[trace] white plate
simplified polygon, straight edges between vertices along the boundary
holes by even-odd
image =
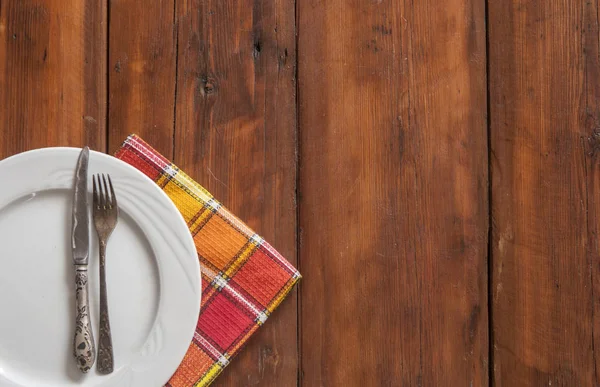
[[[75,165],[81,149],[73,148],[46,148],[18,154],[0,162],[0,386],[97,386],[148,387],[164,385],[177,368],[190,344],[197,321],[200,305],[200,270],[193,240],[182,217],[172,202],[158,186],[135,168],[113,157],[97,152],[90,152],[88,184],[91,192],[91,174],[96,173],[110,173],[120,208],[119,222],[108,243],[107,258],[107,281],[116,370],[111,375],[99,375],[94,368],[86,375],[80,373],[71,354],[75,318],[74,271],[69,240],[71,232],[71,211]],[[92,223],[90,229],[90,301],[94,335],[98,337],[99,291],[97,237]]]

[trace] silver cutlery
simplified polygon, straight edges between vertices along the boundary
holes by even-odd
[[[99,373],[106,374],[110,374],[114,368],[114,359],[111,332],[109,320],[107,297],[106,274],[105,268],[106,264],[106,248],[108,240],[117,223],[118,217],[118,208],[116,198],[110,176],[96,175],[93,178],[93,213],[94,221],[99,240],[100,264],[100,320],[98,358],[97,368]]]
[[[77,365],[83,373],[87,373],[95,362],[95,346],[89,313],[88,282],[89,236],[89,223],[88,200],[87,182],[89,151],[89,147],[84,147],[81,152],[76,167],[74,197],[72,212],[72,239],[73,261],[75,269],[76,299],[76,321],[73,345],[73,354],[76,359]]]

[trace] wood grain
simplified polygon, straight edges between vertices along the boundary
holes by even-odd
[[[25,1],[0,1],[0,134],[0,158],[31,149],[50,146],[76,146],[89,145],[92,149],[105,150],[106,83],[106,1]]]
[[[178,34],[178,53],[175,143],[175,162],[211,192],[217,199],[265,238],[295,265],[296,261],[296,131],[295,84],[296,60],[294,2],[290,0],[261,1],[196,0],[177,2]],[[215,382],[215,386],[265,385],[292,386],[297,384],[298,362],[297,323],[297,298],[295,290],[250,341],[248,345]]]
[[[174,113],[176,78],[176,49],[175,4],[173,0],[142,1],[130,0],[110,1],[109,16],[110,21],[109,34],[109,124],[110,153],[115,152],[130,133],[138,134],[169,159],[173,154]]]
[[[174,161],[302,270],[301,300],[295,290],[213,385],[337,386],[341,385],[488,386],[554,385],[599,385],[600,311],[600,244],[600,37],[598,0],[487,2],[489,54],[486,58],[485,0],[414,1],[232,0],[97,0],[0,0],[0,159],[28,149],[59,145],[82,146],[113,153],[129,133],[137,133]],[[488,231],[491,227],[491,277],[488,290]],[[486,89],[489,94],[489,144]]]
[[[597,372],[598,316],[598,240],[600,200],[598,145],[600,141],[598,37],[598,5],[596,1],[514,1],[508,7],[497,2],[489,2],[489,42],[492,173],[493,267],[491,287],[493,294],[493,314],[494,382],[498,386],[535,385],[586,386],[600,384]]]
[[[299,28],[300,228],[300,261],[304,279],[301,292],[301,362],[303,386],[379,385],[384,386],[483,386],[488,384],[487,259],[488,212],[484,1],[473,0],[432,1],[307,1],[298,2]]]

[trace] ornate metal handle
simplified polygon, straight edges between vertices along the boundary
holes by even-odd
[[[99,251],[100,249],[100,333],[98,355],[98,361],[97,368],[100,373],[105,374],[109,374],[113,372],[114,365],[112,339],[109,318],[107,298],[106,276],[105,267],[105,261],[106,245],[105,241],[101,241]]]
[[[73,354],[76,359],[78,367],[83,373],[87,373],[95,362],[95,352],[94,341],[89,313],[88,288],[88,277],[87,266],[83,265],[76,265],[76,275],[75,279],[76,285],[76,324],[73,345]]]

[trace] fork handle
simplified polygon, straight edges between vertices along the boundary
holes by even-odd
[[[98,353],[98,361],[97,368],[100,373],[105,374],[109,374],[113,372],[114,366],[114,359],[111,332],[108,309],[107,295],[106,276],[105,265],[106,261],[105,257],[106,253],[106,241],[101,241],[99,246],[100,254],[100,333]]]
[[[75,265],[76,275],[75,274],[76,293],[76,323],[73,344],[73,354],[76,359],[77,365],[83,373],[87,373],[94,363],[95,357],[95,349],[91,323],[89,313],[88,286],[88,276],[87,265]]]

